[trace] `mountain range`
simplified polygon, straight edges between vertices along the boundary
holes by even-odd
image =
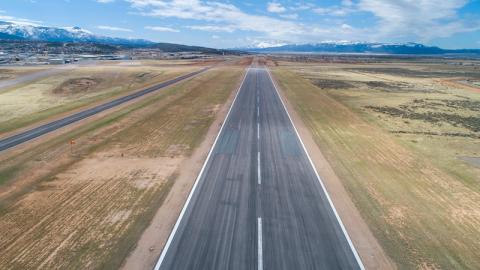
[[[51,27],[28,24],[0,21],[0,39],[36,41],[59,42],[73,42],[94,43],[98,43],[116,45],[143,45],[154,44],[150,41],[141,39],[126,39],[109,37],[96,35],[89,31],[78,27]]]
[[[341,42],[327,41],[327,42],[304,44],[293,44],[270,47],[254,48],[244,48],[245,51],[260,53],[354,53],[363,54],[367,53],[372,54],[399,54],[406,55],[410,54],[415,55],[419,54],[424,55],[455,54],[480,54],[480,49],[460,49],[454,50],[444,49],[434,46],[427,46],[417,43],[383,43],[361,42]]]
[[[222,53],[228,51],[196,46],[192,46],[168,43],[157,43],[143,39],[130,39],[110,37],[98,35],[79,27],[52,27],[36,25],[28,23],[0,21],[0,40],[19,41],[61,42],[66,43],[90,43],[112,45],[130,48],[141,47],[150,48],[154,48],[169,52],[188,51],[192,51],[210,53]],[[472,49],[450,50],[432,46],[427,46],[417,43],[384,43],[335,41],[329,41],[325,42],[304,44],[280,44],[273,46],[267,43],[258,43],[254,47],[235,49],[235,51],[239,51],[259,53],[340,53],[401,54],[405,55],[410,54],[414,55],[418,54],[427,55],[452,54],[480,54],[480,49]]]
[[[107,46],[107,51],[115,51],[120,49],[137,48],[152,48],[167,52],[178,52],[185,51],[206,53],[213,54],[221,54],[228,51],[198,46],[193,46],[169,43],[157,43],[143,39],[130,39],[110,37],[98,35],[79,27],[51,27],[36,25],[28,23],[19,23],[0,21],[0,40],[11,42],[45,42],[52,43],[53,46],[57,46],[53,43],[88,44],[98,44]],[[233,51],[229,53],[237,53]]]

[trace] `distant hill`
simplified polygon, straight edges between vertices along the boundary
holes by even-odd
[[[167,43],[156,43],[154,44],[147,45],[144,47],[149,48],[153,48],[158,49],[162,51],[169,52],[183,52],[181,51],[198,52],[216,54],[221,54],[224,52],[230,52],[230,51],[218,49],[196,46],[183,45],[179,44]]]
[[[0,40],[23,40],[23,38],[18,36],[11,35],[6,33],[1,33],[0,31]]]
[[[0,21],[0,40],[9,41],[22,41],[22,46],[29,42],[38,42],[49,43],[48,47],[56,47],[60,44],[69,44],[70,47],[81,48],[80,44],[97,44],[94,49],[98,51],[112,52],[121,49],[146,48],[157,49],[166,52],[183,52],[181,51],[208,53],[211,54],[236,53],[235,51],[223,50],[197,46],[192,46],[169,43],[157,43],[142,39],[125,39],[96,35],[87,30],[77,27],[50,27],[27,24],[16,23]],[[102,49],[101,44],[107,45]]]
[[[0,39],[13,40],[17,40],[19,39],[31,41],[60,42],[71,42],[94,43],[99,43],[117,45],[143,45],[154,44],[150,41],[141,39],[126,39],[109,37],[97,35],[79,27],[65,27],[61,28],[57,27],[50,27],[27,24],[13,23],[12,22],[0,21]]]
[[[117,45],[113,45],[94,43],[84,43],[76,42],[72,43],[54,42],[36,41],[32,41],[9,39],[1,39],[2,35],[0,33],[0,51],[6,52],[25,53],[32,53],[43,54],[47,51],[51,54],[67,54],[71,53],[82,54],[111,54],[119,52],[122,48]]]
[[[427,46],[417,43],[378,43],[356,42],[321,42],[323,43],[305,44],[294,44],[262,48],[246,48],[242,50],[251,52],[272,53],[354,53],[389,54],[410,54],[415,55],[419,54],[424,55],[453,54],[457,53],[468,54],[480,54],[480,49],[471,49],[451,50],[443,49],[433,46]]]

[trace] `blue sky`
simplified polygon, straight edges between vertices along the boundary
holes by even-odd
[[[306,43],[333,40],[393,42],[416,42],[448,48],[480,48],[480,0],[345,0],[297,1],[288,0],[266,1],[172,0],[2,0],[0,4],[0,20],[21,21],[50,26],[79,26],[97,34],[119,37],[142,38],[160,42],[169,42],[223,48],[240,47],[254,45],[269,45],[293,43]]]

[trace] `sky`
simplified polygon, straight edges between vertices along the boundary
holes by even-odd
[[[213,0],[204,1],[200,0],[0,0],[0,20],[17,21],[57,27],[78,26],[100,35],[129,38],[140,38],[160,42],[165,42],[221,48],[291,44],[315,43],[325,41],[355,41],[396,43],[401,42],[414,42],[446,48],[480,48],[480,0],[329,0],[307,1],[279,0],[272,1],[236,0],[225,1]]]

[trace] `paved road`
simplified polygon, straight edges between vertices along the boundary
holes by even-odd
[[[6,138],[0,139],[0,152],[18,145],[55,130],[94,115],[101,112],[137,98],[149,93],[156,91],[186,79],[194,76],[207,70],[209,68],[203,68],[203,69],[163,82],[151,87],[141,90],[129,95],[118,98],[114,100],[77,113],[66,117],[40,126]]]
[[[313,269],[363,269],[362,265],[342,228],[291,122],[265,68],[250,68],[216,142],[179,218],[155,269],[176,270],[184,269],[233,270],[255,269],[288,270]]]

